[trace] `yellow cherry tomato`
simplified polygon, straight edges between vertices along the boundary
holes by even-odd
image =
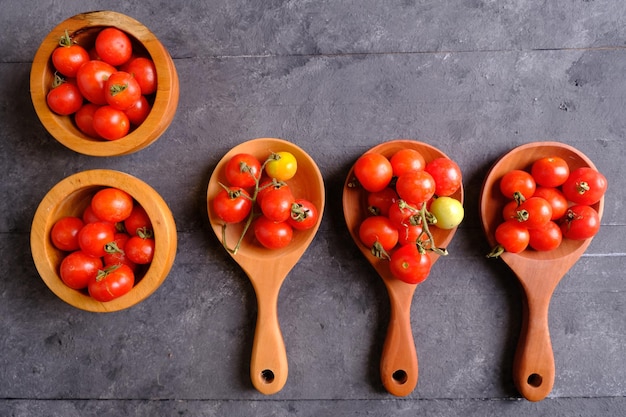
[[[434,215],[437,220],[436,226],[441,229],[452,229],[460,224],[464,217],[464,209],[460,201],[450,197],[437,197],[432,203],[430,207],[430,212]]]
[[[292,178],[295,174],[297,170],[297,161],[295,157],[292,153],[285,151],[273,153],[265,167],[265,171],[268,176],[279,181],[286,181]]]

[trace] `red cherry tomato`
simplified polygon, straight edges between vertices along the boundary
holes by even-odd
[[[361,241],[366,247],[380,252],[377,246],[379,245],[385,252],[389,252],[395,247],[398,242],[398,230],[388,217],[382,216],[371,216],[366,218],[359,226],[359,237]]]
[[[124,227],[127,233],[131,236],[136,235],[138,229],[140,229],[152,231],[152,224],[150,219],[146,211],[142,206],[138,204],[134,204],[130,214],[124,221]]]
[[[531,174],[538,185],[546,187],[557,187],[563,184],[568,177],[570,172],[568,164],[563,158],[555,156],[541,158],[534,162],[531,168]]]
[[[285,247],[291,242],[293,235],[293,228],[286,222],[274,222],[262,215],[253,224],[254,235],[261,245],[269,249],[277,249]]]
[[[263,214],[269,219],[275,222],[280,222],[285,221],[290,218],[291,214],[292,204],[294,203],[295,199],[289,188],[284,186],[282,187],[270,187],[264,195],[260,206]]]
[[[105,254],[102,259],[105,267],[108,266],[120,264],[126,264],[135,272],[137,268],[137,264],[128,259],[124,250],[127,242],[130,238],[130,235],[121,232],[114,235],[114,240],[105,246]]]
[[[522,170],[510,170],[501,178],[500,185],[500,190],[504,196],[510,199],[514,199],[517,193],[521,194],[524,198],[529,198],[534,194],[536,187],[536,182],[530,173]]]
[[[109,140],[117,140],[127,135],[130,129],[130,122],[127,115],[122,111],[114,108],[108,105],[104,105],[96,110],[93,117],[93,127],[100,137]]]
[[[495,238],[499,245],[503,247],[505,251],[512,253],[519,253],[526,249],[529,243],[529,234],[528,229],[516,220],[507,220],[499,225],[496,229],[495,234]]]
[[[141,95],[137,101],[131,106],[124,111],[128,118],[131,124],[137,126],[144,122],[147,118],[151,110],[151,106],[146,97]]]
[[[127,258],[133,262],[140,265],[149,264],[153,259],[155,247],[155,242],[154,238],[135,235],[130,238],[126,243],[124,250]]]
[[[252,208],[253,204],[247,191],[239,187],[232,187],[227,190],[225,189],[220,190],[213,200],[212,207],[218,217],[227,223],[237,223],[242,221],[248,217]]]
[[[421,241],[428,239],[427,235],[423,231],[423,227],[419,224],[409,224],[397,227],[398,231],[398,244],[403,245],[408,245],[406,244],[414,245]]]
[[[65,116],[76,113],[83,106],[83,97],[79,89],[75,84],[69,83],[57,78],[52,88],[47,94],[46,99],[48,106],[54,113]]]
[[[127,62],[130,58],[132,54],[132,44],[129,37],[122,31],[116,28],[109,27],[102,30],[97,36],[95,42],[95,49],[99,57],[105,62],[113,66],[118,66]]]
[[[567,209],[568,205],[567,200],[563,194],[558,188],[544,187],[537,187],[537,188],[534,194],[535,197],[539,197],[545,199],[550,205],[552,209],[552,215],[551,220],[556,220],[561,218],[565,213]]]
[[[143,95],[149,95],[155,93],[157,88],[157,79],[156,68],[153,61],[151,59],[144,57],[137,57],[130,60],[124,70],[129,73],[132,74],[139,84]]]
[[[102,260],[98,257],[91,256],[79,250],[71,253],[64,257],[61,263],[59,272],[62,280],[68,287],[78,290],[86,288],[90,281],[94,280],[98,272],[103,267]]]
[[[391,187],[387,187],[379,192],[368,193],[367,199],[368,203],[368,209],[372,214],[376,215],[380,215],[387,216],[389,212],[390,206],[398,200],[398,196],[395,190]]]
[[[133,271],[128,265],[121,264],[119,265],[113,265],[99,271],[97,276],[89,282],[88,291],[91,297],[100,302],[106,302],[122,296],[127,293],[133,288],[135,279]]]
[[[518,217],[517,220],[529,229],[538,228],[542,227],[549,222],[552,216],[552,209],[549,203],[545,199],[538,197],[530,197],[520,204],[517,210]]]
[[[357,179],[363,188],[370,192],[375,192],[380,191],[387,187],[392,179],[393,173],[392,165],[388,159],[381,154],[375,153],[367,153],[358,158],[354,166],[354,173]]]
[[[95,215],[103,221],[114,223],[126,220],[130,215],[133,209],[134,203],[133,198],[126,192],[120,189],[112,187],[99,190],[92,198],[91,203],[91,207]]]
[[[598,212],[590,206],[582,205],[575,205],[568,208],[563,221],[560,226],[564,238],[575,240],[584,240],[595,236],[599,230],[600,226],[600,220]]]
[[[230,185],[243,188],[254,187],[261,174],[261,165],[257,158],[249,154],[242,153],[233,156],[227,163],[225,167],[225,176]]]
[[[55,69],[64,76],[73,78],[76,77],[78,70],[82,65],[90,60],[88,52],[80,45],[73,43],[67,32],[59,41],[59,46],[52,53],[51,59]]]
[[[316,206],[311,201],[304,199],[296,199],[292,205],[290,217],[287,219],[288,223],[293,229],[300,230],[307,230],[313,227],[318,223],[319,213]]]
[[[58,249],[69,252],[78,250],[80,247],[78,240],[78,234],[84,225],[84,222],[79,217],[67,216],[56,221],[51,230],[51,239],[54,246]]]
[[[94,214],[92,209],[90,205],[88,206],[87,206],[83,212],[82,219],[85,224],[97,222],[102,221],[102,219],[100,219]]]
[[[529,246],[534,249],[540,251],[547,251],[555,249],[562,243],[562,233],[560,227],[554,222],[550,220],[547,224],[540,228],[533,229],[529,229]]]
[[[394,176],[398,177],[406,172],[422,170],[425,168],[426,164],[425,160],[421,153],[414,149],[406,148],[398,151],[391,157],[390,162],[392,166]]]
[[[568,200],[576,204],[583,205],[592,205],[598,202],[605,193],[608,185],[607,181],[603,174],[592,168],[588,167],[581,167],[571,172],[568,178],[562,186],[563,193]]]
[[[105,93],[105,85],[108,78],[117,71],[113,66],[103,61],[91,60],[80,67],[77,73],[76,80],[80,91],[84,98],[93,103],[99,105],[103,105],[107,104]]]
[[[435,194],[440,197],[445,196],[450,196],[456,192],[462,185],[462,174],[460,168],[456,162],[448,158],[440,157],[441,158],[436,158],[426,164],[425,171],[431,174],[436,184]]]
[[[88,255],[96,257],[102,257],[106,254],[105,245],[113,241],[116,232],[114,224],[100,221],[99,222],[87,223],[80,231],[78,235],[78,239],[81,250]]]
[[[119,71],[112,74],[107,80],[105,84],[105,97],[109,105],[120,110],[126,110],[136,104],[136,103],[142,95],[140,87],[136,79],[131,74],[121,71]]]
[[[416,245],[403,245],[392,253],[389,266],[393,276],[409,284],[417,284],[422,282],[428,277],[431,267],[431,261],[429,256],[425,253],[420,253]]]
[[[415,204],[425,203],[432,198],[435,193],[436,187],[434,178],[427,171],[410,171],[397,178],[396,185],[396,190],[400,198],[407,202]]]
[[[93,117],[96,111],[100,106],[92,103],[85,103],[74,115],[74,119],[77,126],[81,132],[88,136],[92,138],[99,139],[100,137],[93,127]]]
[[[412,224],[416,224],[416,222],[412,220],[418,216],[419,212],[416,207],[409,206],[408,207],[404,201],[397,201],[390,206],[388,216],[391,221],[396,227],[400,227],[405,226]]]

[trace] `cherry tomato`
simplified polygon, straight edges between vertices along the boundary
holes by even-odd
[[[128,259],[137,264],[144,265],[152,262],[155,248],[155,240],[151,237],[143,237],[139,235],[134,235],[128,240],[125,245],[124,251]]]
[[[79,250],[71,253],[64,257],[61,263],[59,272],[62,280],[68,287],[78,290],[86,288],[90,281],[94,280],[98,272],[103,267],[102,260],[98,257],[91,256]]]
[[[102,219],[99,219],[94,213],[90,205],[88,206],[87,206],[83,212],[82,217],[82,219],[85,224],[97,222],[102,221]]]
[[[130,129],[130,122],[127,115],[122,111],[114,108],[108,105],[104,105],[95,111],[93,117],[93,127],[100,137],[109,140],[116,140],[126,136]]]
[[[91,203],[91,207],[95,215],[100,219],[104,221],[114,223],[123,221],[129,217],[133,209],[134,203],[133,198],[126,192],[120,189],[112,187],[108,187],[100,190],[92,197]]]
[[[109,105],[120,110],[126,110],[136,104],[136,103],[142,95],[140,87],[136,79],[129,73],[121,71],[117,71],[108,78],[105,84],[105,97]]]
[[[562,186],[563,193],[567,199],[576,204],[583,205],[593,205],[599,201],[605,193],[608,185],[607,181],[603,174],[592,168],[588,167],[581,167],[572,171],[568,178]]]
[[[387,216],[389,212],[390,206],[398,200],[398,196],[395,190],[391,187],[387,187],[382,190],[377,192],[369,193],[367,197],[368,205],[368,210],[374,215],[380,215]]]
[[[148,116],[151,110],[151,106],[146,97],[141,95],[137,101],[131,106],[124,111],[128,118],[131,124],[137,126],[144,122]]]
[[[516,219],[529,229],[538,228],[542,227],[551,220],[552,214],[552,209],[549,203],[545,199],[538,197],[530,197],[520,204],[517,210],[518,218]]]
[[[549,221],[547,224],[540,228],[534,229],[529,229],[529,246],[534,249],[540,251],[547,251],[555,249],[562,243],[562,233],[560,228],[554,221]]]
[[[428,239],[428,236],[424,233],[421,224],[406,224],[408,225],[397,226],[398,232],[398,245],[405,245],[410,244],[414,245],[421,241]]]
[[[84,222],[80,218],[72,216],[66,216],[56,221],[51,230],[51,239],[54,246],[58,249],[69,252],[78,250],[80,246],[78,242],[78,234],[84,225]]]
[[[392,223],[390,219],[384,216],[371,216],[366,218],[359,226],[359,237],[362,243],[367,247],[376,251],[378,244],[385,252],[389,252],[395,247],[398,242],[398,228]]]
[[[390,160],[392,167],[394,176],[398,177],[406,172],[422,170],[425,168],[426,164],[425,160],[421,153],[414,149],[406,148],[400,150],[393,154]]]
[[[59,46],[52,53],[51,59],[55,69],[64,76],[74,78],[82,65],[90,60],[88,52],[80,45],[73,43],[67,31],[60,39]]]
[[[132,236],[137,234],[137,229],[143,229],[152,231],[152,224],[150,219],[146,211],[142,206],[138,204],[134,204],[130,214],[124,221],[124,227],[127,233]]]
[[[132,54],[132,45],[129,37],[122,31],[113,27],[107,27],[98,34],[95,41],[95,49],[99,57],[105,62],[113,66],[118,66],[123,64],[129,60]]]
[[[238,187],[230,187],[232,188],[220,190],[213,200],[213,208],[217,216],[225,222],[228,223],[237,223],[243,221],[250,214],[253,204],[248,192],[242,188]]]
[[[435,193],[436,187],[434,178],[427,171],[410,171],[397,178],[396,185],[396,190],[400,198],[408,202],[415,204],[424,203],[431,199]]]
[[[500,182],[500,190],[504,196],[510,199],[515,199],[517,193],[521,194],[524,198],[529,198],[534,194],[536,187],[536,182],[530,173],[522,170],[510,170],[502,178]]]
[[[570,172],[568,164],[562,157],[555,156],[541,158],[534,162],[531,168],[531,174],[538,185],[546,187],[557,187],[563,184],[568,177]]]
[[[445,196],[450,196],[456,192],[462,185],[462,174],[460,168],[456,162],[448,158],[440,157],[441,158],[436,158],[426,164],[425,171],[429,173],[434,178],[436,185],[435,194],[440,197]]]
[[[260,180],[256,198],[256,203],[261,206],[263,198],[268,191],[272,188],[289,187],[286,183],[282,182],[275,181],[274,179],[264,178]]]
[[[270,187],[264,195],[261,202],[260,207],[263,214],[269,219],[275,222],[280,222],[285,221],[290,218],[291,214],[292,205],[295,199],[289,187],[282,186],[280,187]]]
[[[529,243],[529,233],[527,228],[516,220],[507,220],[499,225],[496,229],[495,234],[495,238],[499,245],[503,247],[505,251],[512,253],[519,253],[526,249]]]
[[[89,137],[97,139],[101,137],[99,135],[95,130],[93,126],[93,117],[96,110],[101,106],[91,103],[85,103],[74,115],[74,120],[79,130]]]
[[[225,167],[225,176],[230,185],[243,188],[251,187],[255,186],[261,175],[261,165],[257,158],[249,154],[242,153],[233,156],[227,163]]]
[[[157,88],[157,77],[155,64],[151,59],[144,57],[137,57],[131,59],[124,69],[128,73],[132,74],[139,84],[142,95],[149,95],[155,93]]]
[[[556,220],[561,218],[565,213],[567,209],[568,205],[567,200],[563,194],[558,188],[546,187],[541,186],[536,189],[534,196],[539,197],[545,199],[550,205],[552,209],[552,215],[551,220]]]
[[[132,269],[127,265],[123,264],[107,266],[104,270],[100,270],[96,277],[89,282],[88,291],[91,297],[100,302],[106,302],[122,296],[127,293],[133,288],[135,279]]]
[[[381,154],[375,153],[367,153],[358,158],[354,166],[354,173],[357,179],[363,188],[370,192],[374,192],[381,191],[389,185],[393,175],[393,170],[390,162],[386,157]]]
[[[261,245],[269,249],[277,249],[285,247],[291,242],[293,235],[293,228],[286,222],[274,222],[262,215],[253,224],[254,235]]]
[[[417,284],[422,282],[428,277],[431,267],[431,261],[429,256],[425,253],[420,253],[416,245],[403,245],[392,253],[389,266],[394,277],[410,284]]]
[[[135,272],[138,266],[126,256],[125,249],[126,244],[131,237],[126,233],[116,233],[112,242],[108,243],[105,247],[105,254],[103,260],[104,266],[108,266],[120,264],[126,264]]]
[[[48,106],[54,113],[65,116],[76,113],[83,106],[83,97],[78,87],[74,84],[66,82],[59,78],[56,78],[52,88],[47,94],[46,99]]]
[[[560,226],[564,238],[575,240],[584,240],[593,237],[599,231],[600,225],[600,219],[596,210],[589,206],[585,205],[575,205],[568,208],[563,221]]]
[[[397,201],[390,206],[388,216],[392,223],[397,227],[406,226],[412,224],[417,224],[414,220],[420,214],[416,207],[408,205],[403,201]]]
[[[435,217],[437,221],[434,225],[440,229],[449,230],[455,228],[461,223],[464,217],[464,209],[461,202],[451,197],[444,196],[434,199],[430,207],[430,211]]]
[[[314,227],[317,223],[319,216],[317,208],[311,201],[304,199],[296,199],[292,205],[290,216],[287,221],[292,228],[298,230],[306,230]]]
[[[100,222],[87,223],[80,231],[78,235],[78,239],[81,250],[88,255],[96,257],[102,257],[106,254],[105,245],[113,241],[116,232],[114,224],[107,222],[98,221]]]
[[[80,67],[77,73],[76,80],[79,89],[84,98],[93,103],[99,105],[103,105],[107,104],[105,92],[105,85],[108,78],[117,71],[113,66],[103,61],[91,60]]]
[[[265,166],[265,172],[270,178],[274,178],[279,181],[286,181],[292,178],[297,173],[297,161],[295,157],[292,153],[284,151],[271,154],[269,162],[268,161]]]

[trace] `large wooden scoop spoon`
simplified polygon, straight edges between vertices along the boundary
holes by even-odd
[[[381,379],[388,392],[397,396],[405,396],[411,393],[417,384],[418,376],[418,363],[414,339],[413,338],[410,317],[411,303],[417,284],[408,284],[393,277],[389,268],[389,262],[373,256],[369,248],[361,243],[358,233],[360,223],[368,216],[367,205],[367,192],[360,187],[351,187],[354,180],[353,168],[347,176],[343,191],[343,210],[348,229],[356,245],[382,278],[387,289],[390,301],[390,318],[380,364]],[[423,156],[427,162],[439,157],[447,157],[443,152],[427,144],[410,140],[394,140],[376,146],[367,151],[380,153],[389,158],[397,151],[406,148],[418,150]],[[431,227],[436,246],[444,248],[448,245],[457,229],[445,230]],[[463,191],[462,187],[452,196],[463,203]],[[440,256],[433,252],[429,252],[433,265]]]
[[[549,394],[553,386],[555,375],[554,357],[549,333],[548,316],[549,304],[554,290],[562,278],[576,262],[590,244],[591,239],[577,241],[564,239],[561,245],[555,250],[542,252],[529,249],[517,254],[504,252],[500,257],[511,268],[518,278],[524,292],[522,327],[513,366],[514,382],[520,393],[529,401],[540,401]],[[507,172],[514,169],[528,170],[534,161],[542,157],[559,156],[567,161],[571,171],[582,166],[596,167],[583,153],[572,147],[558,142],[534,142],[517,147],[498,160],[489,172],[484,182],[480,199],[480,216],[487,239],[492,246],[496,245],[494,234],[497,226],[502,221],[501,212],[506,201],[499,191],[499,180]],[[594,207],[602,217],[604,203],[603,199]]]
[[[278,320],[277,309],[278,295],[284,279],[299,260],[313,239],[319,227],[325,204],[325,192],[323,178],[314,160],[298,146],[284,140],[272,138],[259,138],[240,144],[228,152],[217,165],[210,179],[207,192],[207,205],[209,218],[212,228],[219,240],[223,243],[223,221],[217,217],[212,209],[212,200],[221,188],[220,183],[227,184],[224,172],[225,163],[233,156],[240,153],[247,153],[255,156],[263,163],[272,152],[289,151],[297,158],[298,167],[296,175],[287,182],[295,197],[307,199],[316,205],[320,219],[313,228],[303,231],[294,231],[293,239],[287,247],[276,250],[264,249],[254,238],[254,233],[249,229],[236,254],[228,251],[249,277],[257,297],[258,312],[250,366],[250,375],[254,387],[263,394],[274,394],[282,389],[287,379],[288,365],[286,351]],[[225,231],[225,237],[228,247],[234,247],[243,231],[243,224],[228,225]]]

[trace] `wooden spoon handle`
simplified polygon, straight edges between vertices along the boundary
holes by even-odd
[[[286,382],[288,374],[288,363],[286,351],[278,320],[277,309],[278,293],[280,288],[266,288],[262,290],[257,288],[257,297],[258,311],[250,367],[250,374],[252,383],[259,392],[268,395],[277,393],[282,389]]]
[[[390,291],[390,319],[381,359],[380,369],[382,382],[388,392],[397,396],[405,396],[411,393],[417,384],[418,376],[418,361],[412,331],[410,319],[410,308],[413,291],[403,292],[397,292]]]
[[[528,401],[539,401],[544,399],[552,389],[555,377],[555,365],[548,324],[548,309],[551,296],[551,292],[541,296],[529,298],[527,293],[524,301],[522,329],[514,360],[513,379],[518,390]]]

